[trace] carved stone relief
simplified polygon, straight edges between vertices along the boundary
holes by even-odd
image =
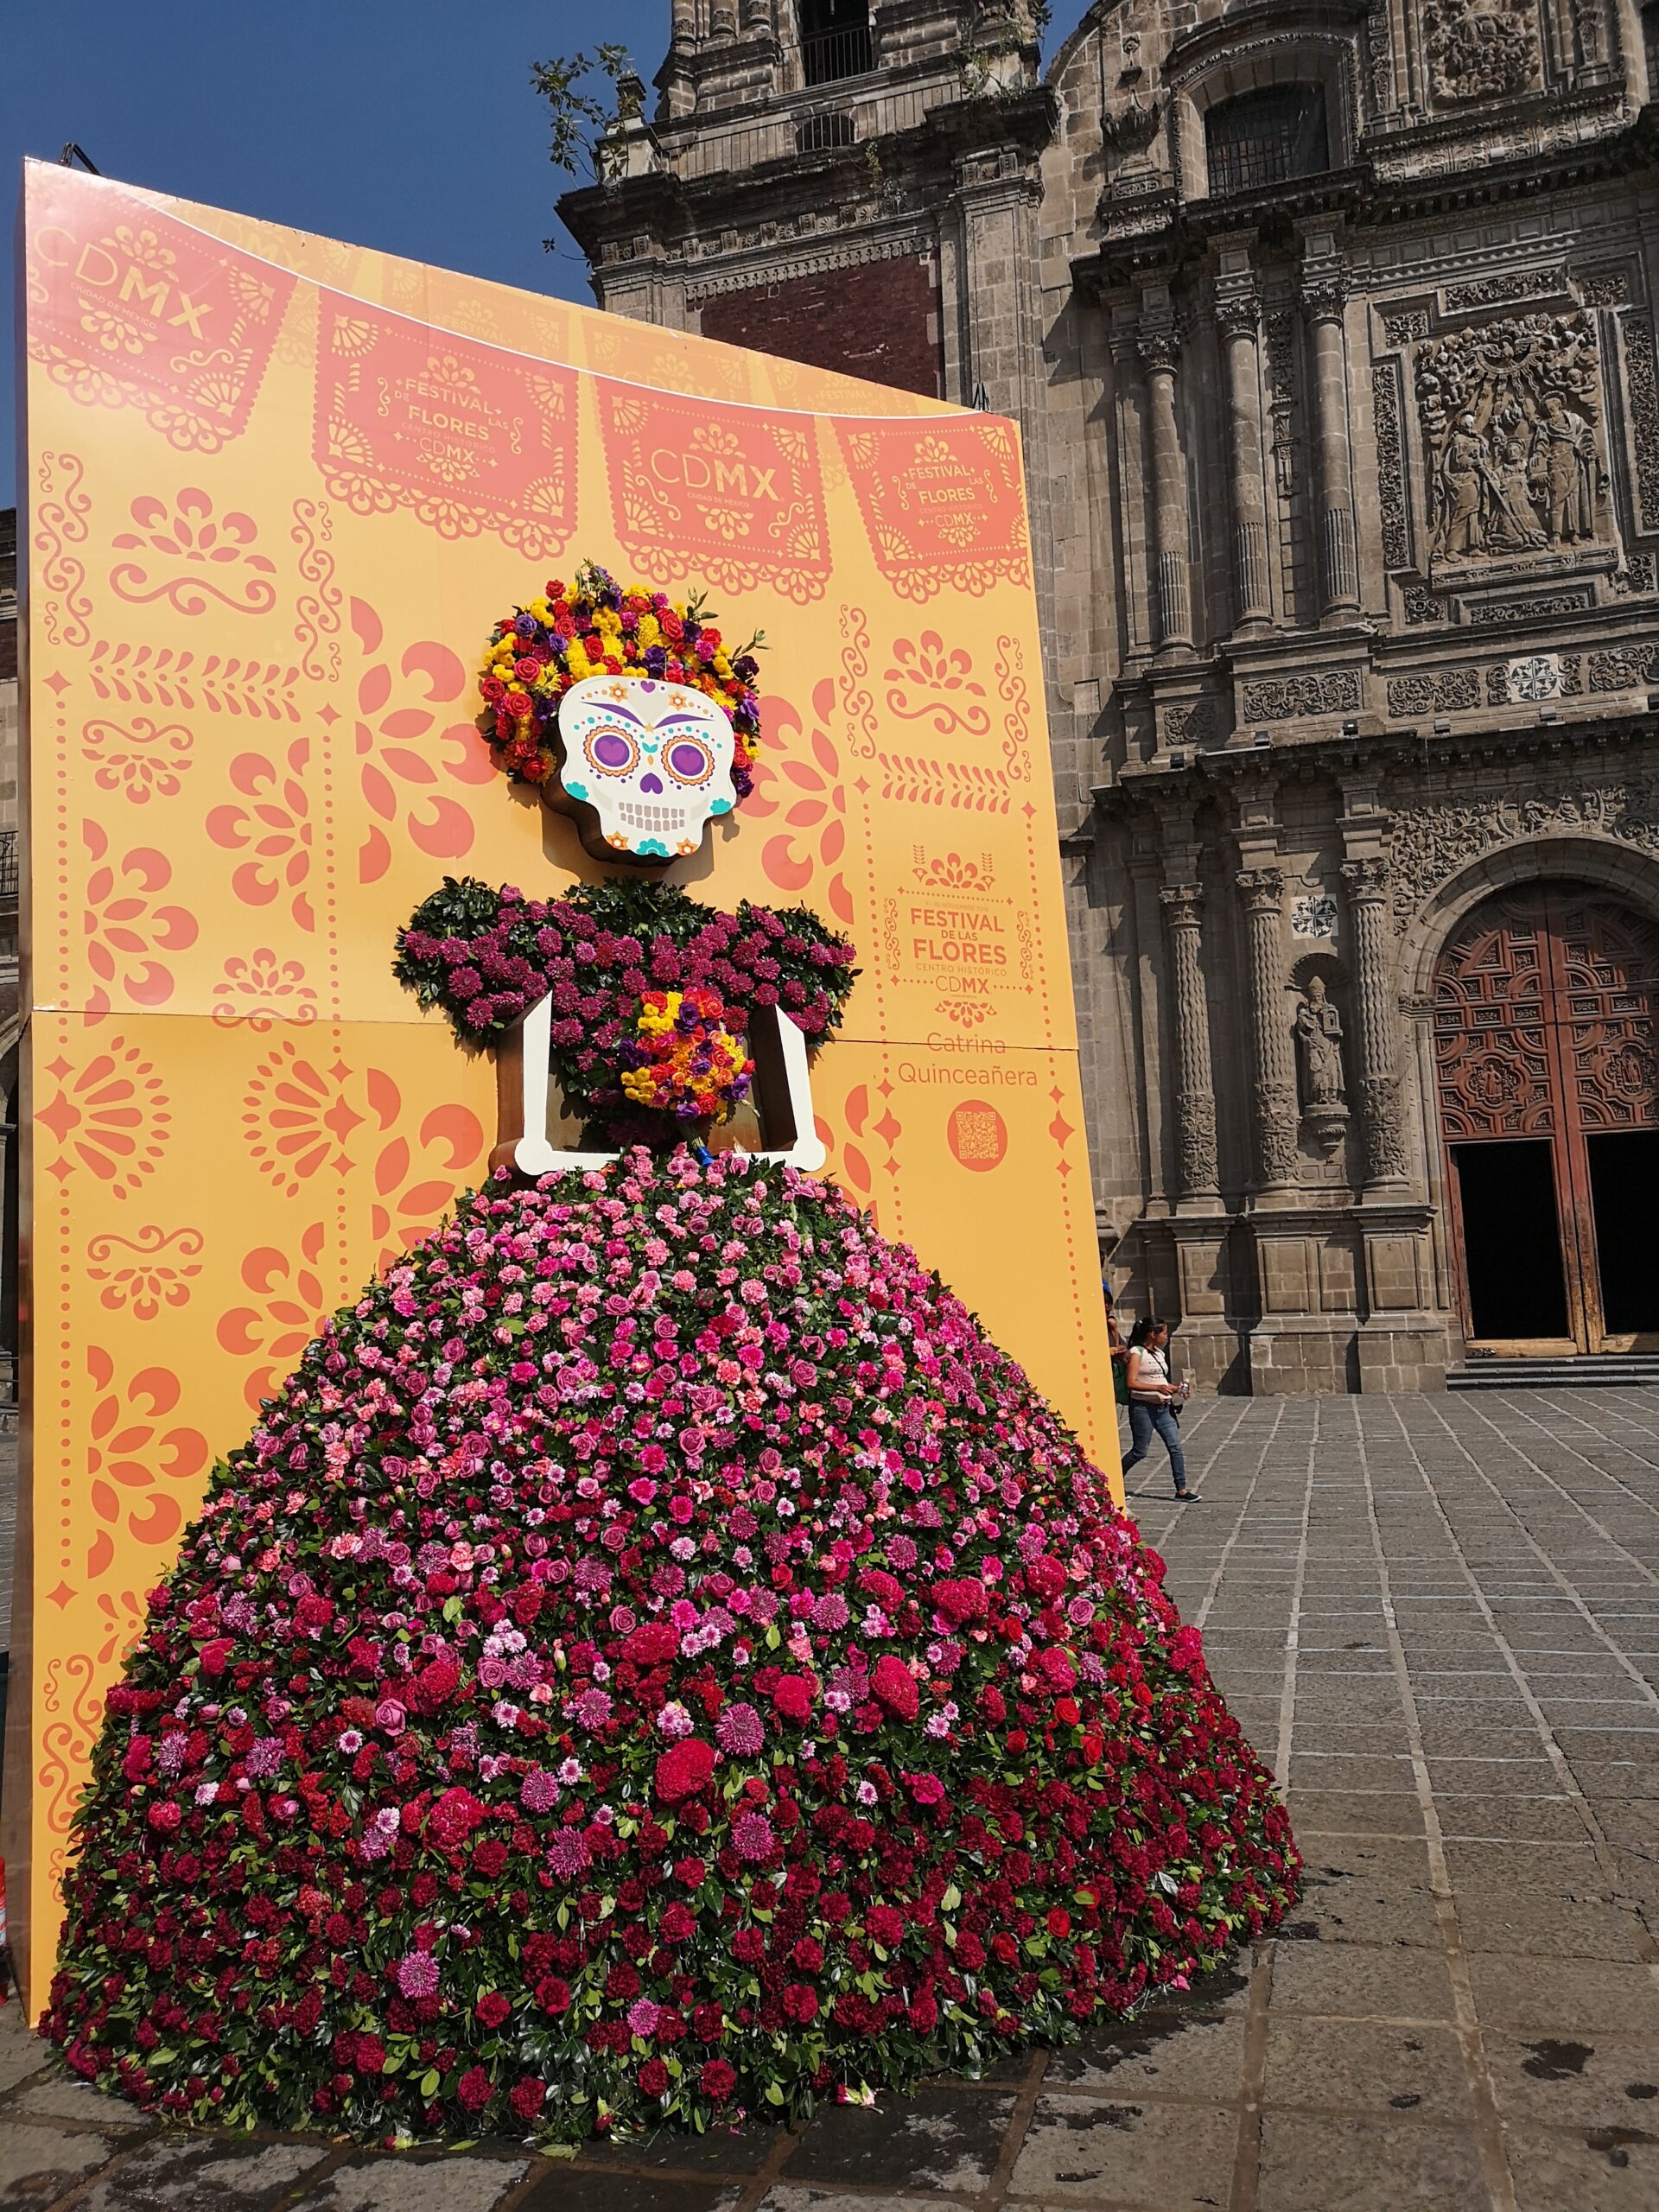
[[[1485,599],[1468,603],[1465,619],[1472,626],[1491,626],[1514,620],[1537,621],[1586,612],[1594,605],[1593,589],[1585,586],[1559,592],[1516,597]]]
[[[1407,518],[1406,477],[1401,422],[1401,400],[1396,365],[1389,360],[1373,365],[1373,415],[1383,565],[1391,571],[1407,567],[1410,561]]]
[[[1448,619],[1444,603],[1437,594],[1426,585],[1406,586],[1402,592],[1402,604],[1406,622],[1409,625],[1443,623]]]
[[[1427,338],[1429,332],[1429,315],[1426,309],[1414,308],[1384,315],[1383,322],[1385,343],[1391,347],[1401,347]]]
[[[1246,723],[1357,711],[1361,702],[1361,680],[1357,670],[1346,669],[1247,683],[1242,690],[1242,712]]]
[[[1271,448],[1275,487],[1281,499],[1287,502],[1294,492],[1296,472],[1294,444],[1295,364],[1296,325],[1289,311],[1270,313],[1265,322],[1267,377],[1272,428]]]
[[[1637,645],[1611,648],[1590,654],[1588,664],[1589,683],[1592,692],[1618,691],[1643,688],[1659,677],[1659,645]]]
[[[1505,797],[1475,804],[1448,804],[1395,810],[1391,845],[1395,926],[1402,928],[1430,893],[1471,862],[1518,839],[1555,832],[1588,832],[1612,837],[1650,853],[1659,852],[1659,796],[1650,788],[1632,784],[1611,785],[1564,796],[1524,799]]]
[[[1485,694],[1488,704],[1498,706],[1520,703],[1539,703],[1556,697],[1576,696],[1583,694],[1583,658],[1580,654],[1535,653],[1489,664],[1485,671]]]
[[[1173,705],[1163,710],[1160,716],[1160,731],[1166,745],[1192,744],[1201,745],[1211,742],[1218,733],[1217,710],[1211,702],[1201,701]]]
[[[1656,365],[1652,325],[1645,311],[1634,311],[1618,318],[1623,346],[1624,392],[1634,449],[1636,518],[1637,531],[1649,536],[1659,531],[1659,369]]]
[[[1565,270],[1558,266],[1547,269],[1504,271],[1487,277],[1446,287],[1441,295],[1444,311],[1448,316],[1526,299],[1540,299],[1568,295],[1569,288]]]
[[[1479,671],[1471,666],[1445,671],[1434,675],[1422,674],[1389,679],[1387,689],[1388,711],[1394,717],[1471,710],[1481,705]]]
[[[1432,92],[1437,104],[1452,105],[1515,96],[1533,87],[1538,77],[1540,54],[1536,19],[1531,0],[1429,0],[1422,16]]]
[[[1424,454],[1429,541],[1436,569],[1550,550],[1573,552],[1609,541],[1612,534],[1608,478],[1599,442],[1602,411],[1599,348],[1592,317],[1577,309],[1565,315],[1538,314],[1510,318],[1421,343],[1414,352],[1414,391]]]

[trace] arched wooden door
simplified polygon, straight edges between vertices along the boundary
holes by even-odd
[[[1659,926],[1588,886],[1534,883],[1492,896],[1469,914],[1446,944],[1435,969],[1433,1032],[1438,1094],[1466,1336],[1473,1344],[1510,1352],[1604,1351],[1659,1342],[1659,1080],[1655,1017],[1659,1001]]]

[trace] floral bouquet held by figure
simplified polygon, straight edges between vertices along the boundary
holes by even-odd
[[[731,1112],[752,1081],[751,1023],[774,1008],[816,1043],[831,1037],[853,984],[852,949],[805,912],[719,914],[639,875],[543,901],[465,881],[435,892],[400,938],[398,976],[470,1044],[499,1042],[549,1000],[551,1067],[589,1140],[623,1147],[607,1167],[525,1184],[502,1172],[326,1325],[245,1441],[225,1460],[110,1699],[65,1885],[67,1923],[45,2025],[76,2074],[179,2118],[411,2140],[508,2133],[570,2142],[596,2132],[784,2117],[949,2069],[978,2075],[1022,2042],[1062,2042],[1179,1986],[1281,1919],[1299,1877],[1287,1815],[1163,1588],[1163,1571],[1067,1430],[939,1279],[831,1186],[741,1152],[709,1159],[685,1140]],[[550,586],[492,645],[484,690],[502,766],[537,781],[568,775],[591,720],[543,742],[554,688],[584,659],[604,683],[694,688],[726,730],[695,725],[741,797],[746,708],[713,704],[721,658],[684,658],[690,618],[585,569],[575,597]],[[651,734],[658,700],[613,699]]]

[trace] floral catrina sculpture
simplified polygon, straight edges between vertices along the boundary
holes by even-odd
[[[976,2075],[1031,2039],[1060,2043],[1179,1987],[1284,1914],[1300,1866],[1284,1811],[1162,1587],[1162,1571],[1061,1421],[936,1275],[830,1186],[757,1155],[704,1147],[747,1082],[751,1022],[771,1002],[817,1041],[831,1033],[851,983],[850,949],[806,913],[715,913],[638,879],[543,902],[463,882],[434,894],[401,937],[398,975],[470,1041],[499,1039],[550,1001],[552,1071],[592,1138],[628,1147],[601,1166],[526,1181],[504,1170],[327,1326],[225,1463],[110,1699],[64,1887],[68,1920],[44,2025],[77,2074],[181,2118],[402,2139],[540,2136],[788,2117],[946,2069]],[[710,699],[728,679],[696,614],[588,571],[513,617],[511,678],[494,645],[485,684],[503,766],[539,782],[585,744],[542,702],[628,672]],[[741,798],[753,722],[748,690],[733,711],[732,785]]]

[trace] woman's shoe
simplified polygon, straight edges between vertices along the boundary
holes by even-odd
[[[1177,1488],[1174,1494],[1177,1502],[1185,1503],[1194,1503],[1202,1502],[1199,1495],[1188,1488]]]

